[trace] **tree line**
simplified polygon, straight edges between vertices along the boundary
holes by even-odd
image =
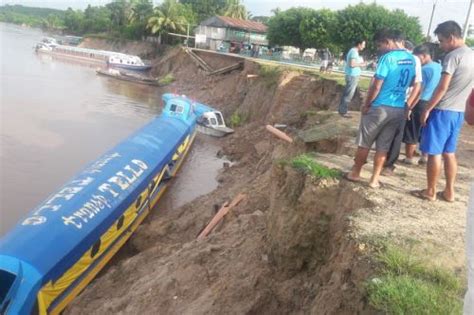
[[[375,53],[375,48],[371,40],[376,30],[385,27],[395,28],[403,32],[409,40],[417,44],[423,41],[422,30],[418,18],[409,16],[402,10],[391,11],[380,5],[359,3],[338,11],[326,9],[317,10],[303,7],[293,8],[283,11],[277,8],[271,11],[274,15],[253,17],[240,0],[165,0],[157,6],[153,6],[152,0],[115,0],[103,6],[89,6],[84,10],[75,10],[71,8],[64,10],[25,7],[18,5],[7,5],[0,7],[0,21],[41,27],[51,30],[60,30],[66,33],[75,35],[96,34],[131,39],[140,39],[145,36],[172,33],[186,34],[189,28],[190,32],[202,21],[212,16],[220,15],[243,19],[251,19],[268,25],[267,37],[271,45],[290,46],[298,47],[302,51],[306,48],[328,48],[334,53],[347,51],[357,39],[367,39],[368,53]]]

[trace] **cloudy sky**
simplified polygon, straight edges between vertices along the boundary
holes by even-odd
[[[402,9],[409,15],[419,17],[421,23],[426,33],[428,27],[430,15],[434,2],[437,2],[432,29],[438,24],[443,21],[451,19],[457,21],[462,27],[465,22],[470,0],[400,0],[396,1],[390,0],[377,0],[376,3],[384,6],[390,9]],[[356,4],[360,2],[373,2],[368,0],[363,1],[355,0],[243,0],[244,3],[254,16],[263,15],[271,15],[271,10],[278,7],[282,10],[297,6],[310,7],[315,9],[326,8],[337,10],[345,7],[351,4]],[[0,4],[17,4],[64,9],[71,7],[75,9],[84,9],[88,4],[95,5],[103,5],[109,2],[108,0],[72,0],[68,1],[62,0],[0,0]],[[474,13],[472,13],[468,23],[474,24]],[[154,0],[156,5],[162,1]]]

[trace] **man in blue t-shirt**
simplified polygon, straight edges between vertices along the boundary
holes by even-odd
[[[377,32],[374,37],[375,42],[379,51],[384,53],[379,60],[372,84],[369,89],[365,104],[361,108],[362,116],[357,141],[358,146],[354,164],[351,171],[346,175],[346,179],[353,181],[360,181],[360,172],[367,159],[369,151],[373,143],[376,142],[376,150],[373,173],[369,183],[370,187],[375,188],[379,187],[379,177],[396,131],[400,124],[405,118],[405,102],[407,89],[413,84],[415,73],[415,60],[412,54],[403,49],[398,49],[393,39],[393,32],[384,29]]]
[[[410,108],[410,120],[407,121],[404,132],[403,141],[405,145],[406,154],[405,163],[410,164],[415,164],[414,160],[414,154],[421,135],[421,114],[424,110],[428,101],[430,100],[441,78],[441,65],[433,61],[431,57],[431,48],[427,45],[420,45],[414,49],[413,53],[420,59],[422,66],[422,91],[418,102],[414,106]],[[426,159],[422,157],[419,162],[423,163]]]
[[[366,66],[359,54],[365,47],[365,40],[358,40],[353,48],[351,48],[347,54],[345,66],[345,79],[346,83],[342,97],[339,106],[339,114],[343,117],[347,118],[351,118],[351,116],[347,114],[348,110],[348,106],[353,97],[358,84],[359,77],[361,73],[361,66]]]
[[[437,199],[453,202],[455,198],[454,186],[457,172],[457,162],[455,154],[459,136],[464,120],[465,102],[474,87],[474,51],[465,45],[462,34],[462,28],[454,21],[447,21],[438,25],[434,32],[438,37],[440,48],[447,53],[442,62],[442,73],[439,83],[421,114],[421,123],[423,127],[420,145],[420,149],[423,153],[428,154],[427,169],[427,188],[411,192],[415,196],[427,200],[433,201]],[[437,193],[437,184],[441,171],[442,164],[444,164],[446,183],[444,190]]]

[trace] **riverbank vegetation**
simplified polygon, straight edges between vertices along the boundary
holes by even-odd
[[[73,35],[99,34],[111,38],[140,39],[149,36],[161,36],[163,41],[169,43],[180,42],[174,34],[192,34],[198,24],[211,16],[219,15],[242,19],[249,19],[262,22],[268,25],[267,36],[271,45],[298,47],[303,50],[310,47],[317,48],[328,47],[335,54],[348,50],[358,38],[367,39],[368,54],[374,54],[375,48],[370,40],[377,29],[383,27],[395,28],[404,32],[410,40],[417,44],[422,42],[423,36],[418,18],[409,16],[402,10],[391,11],[380,5],[359,3],[337,11],[325,9],[318,10],[300,7],[286,10],[274,9],[271,17],[253,17],[241,0],[165,0],[155,7],[151,0],[115,0],[103,6],[89,6],[84,10],[75,10],[71,8],[64,10],[25,7],[20,5],[6,5],[0,7],[0,21],[39,27],[49,30],[54,30]]]

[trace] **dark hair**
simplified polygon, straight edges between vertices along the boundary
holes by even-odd
[[[379,30],[374,34],[373,40],[376,42],[382,42],[390,40],[394,40],[394,38],[393,31],[392,31],[388,29],[384,28]]]
[[[407,40],[406,41],[405,39],[404,44],[405,49],[412,51],[413,50],[415,46],[414,45],[411,41]]]
[[[363,43],[364,42],[366,41],[363,39],[358,39],[354,42],[355,46],[357,46]]]
[[[430,46],[426,45],[425,43],[414,48],[413,53],[415,55],[428,55],[432,56],[432,54]]]
[[[462,38],[462,31],[460,26],[454,21],[450,20],[442,23],[438,25],[434,32],[436,36],[437,35],[441,35],[445,38],[449,38],[451,36],[458,38]]]
[[[391,39],[397,42],[401,42],[405,40],[406,39],[405,36],[402,31],[398,30],[389,30],[391,37]]]

